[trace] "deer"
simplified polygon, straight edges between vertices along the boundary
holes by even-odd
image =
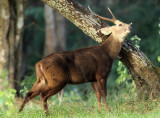
[[[106,100],[107,93],[106,86],[107,77],[110,73],[113,61],[116,59],[121,49],[122,45],[122,44],[131,31],[131,24],[127,24],[120,21],[116,19],[114,15],[110,9],[108,9],[111,15],[112,15],[112,19],[103,17],[98,15],[89,9],[92,14],[101,19],[107,21],[114,23],[114,25],[109,27],[105,27],[100,29],[100,33],[104,35],[108,35],[109,37],[102,43],[98,45],[94,46],[70,51],[55,53],[53,53],[44,58],[38,62],[37,62],[35,67],[37,79],[31,89],[25,96],[19,109],[19,112],[22,111],[26,103],[36,96],[40,95],[46,115],[49,115],[49,110],[47,104],[47,99],[60,91],[68,84],[82,84],[87,82],[91,83],[97,99],[98,104],[98,108],[102,108],[101,98],[102,98],[105,109],[109,109]]]

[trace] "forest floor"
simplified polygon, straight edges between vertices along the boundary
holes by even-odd
[[[49,109],[50,113],[51,114],[47,117],[46,116],[43,110],[42,104],[40,100],[32,100],[31,102],[27,103],[23,111],[20,113],[17,112],[22,101],[22,99],[16,99],[14,105],[8,109],[4,108],[0,108],[0,118],[50,118],[160,118],[160,101],[154,100],[141,101],[137,99],[135,94],[133,95],[127,94],[123,94],[115,95],[117,94],[108,95],[107,99],[110,110],[106,111],[104,108],[100,109],[97,108],[97,103],[96,98],[94,94],[89,95],[89,96],[87,101],[83,101],[82,99],[78,98],[71,99],[69,100],[64,97],[63,101],[59,107],[58,102],[59,101],[53,101],[51,98],[48,102]]]

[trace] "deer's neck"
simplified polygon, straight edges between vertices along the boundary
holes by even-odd
[[[120,51],[122,46],[122,42],[118,42],[120,41],[114,37],[113,37],[112,33],[107,40],[102,44],[102,47],[107,54],[108,54],[114,61],[115,57],[116,59]]]

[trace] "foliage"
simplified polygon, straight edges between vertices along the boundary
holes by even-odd
[[[13,105],[15,97],[16,90],[14,89],[6,88],[8,89],[6,89],[2,91],[0,91],[0,108],[3,107],[7,108],[7,109]]]
[[[15,97],[16,91],[15,89],[8,88],[8,80],[6,78],[8,74],[6,70],[4,70],[0,72],[0,80],[1,86],[0,90],[1,88],[0,95],[0,109],[3,108],[7,109],[13,105]]]
[[[36,75],[34,74],[28,76],[27,77],[26,75],[24,79],[21,83],[22,88],[21,88],[20,92],[23,97],[25,96],[25,95],[31,88],[35,82],[36,80]]]
[[[117,84],[122,86],[131,92],[134,92],[136,87],[134,82],[132,78],[130,73],[128,72],[127,68],[123,65],[121,61],[119,61],[118,64],[117,72],[119,76],[118,77],[116,81]],[[139,44],[140,44],[141,39],[137,36],[136,35],[132,37],[131,38],[130,40],[134,43],[137,48],[140,48]]]
[[[158,62],[160,62],[160,56],[157,57]]]
[[[93,92],[88,95],[88,101],[84,101],[79,99],[77,99],[70,101],[63,101],[63,102],[60,107],[58,104],[53,104],[53,102],[48,100],[48,104],[50,112],[49,118],[66,118],[70,117],[77,118],[158,118],[160,115],[159,108],[160,110],[160,103],[155,101],[150,100],[146,101],[140,101],[136,99],[136,93],[127,94],[129,93],[127,92],[121,91],[120,90],[118,94],[114,94],[117,92],[112,91],[108,91],[108,93],[107,102],[110,109],[110,111],[106,111],[104,108],[100,109],[97,108],[97,102],[96,97]],[[42,104],[40,104],[39,100],[35,100],[30,102],[27,104],[22,112],[17,114],[17,109],[19,108],[21,100],[18,100],[14,105],[14,107],[10,107],[9,112],[10,110],[9,114],[6,114],[6,110],[1,110],[0,114],[1,118],[7,118],[5,117],[12,118],[10,117],[23,118],[29,118],[27,117],[36,118],[47,118],[43,110]]]
[[[126,88],[126,90],[130,92],[134,92],[136,88],[135,85],[135,84],[132,78],[130,73],[128,72],[127,68],[123,65],[121,61],[119,61],[118,64],[117,72],[119,75],[116,81],[117,84],[121,86],[121,88],[124,87],[122,88]]]
[[[136,35],[132,37],[131,36],[131,41],[133,41],[133,42],[137,48],[140,48],[139,44],[140,45],[141,38],[140,38]]]
[[[3,70],[1,71],[0,72],[0,79],[6,79],[6,78],[8,74],[7,70]]]

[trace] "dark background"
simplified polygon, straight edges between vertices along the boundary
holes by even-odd
[[[160,64],[157,60],[157,57],[160,56],[160,36],[159,32],[160,28],[159,26],[160,22],[160,0],[77,0],[87,8],[88,4],[92,9],[93,11],[103,16],[112,18],[107,9],[109,7],[115,15],[117,19],[118,19],[126,23],[132,22],[132,32],[128,38],[129,41],[132,36],[137,35],[141,40],[139,44],[140,46],[140,50],[144,52],[144,53],[155,65],[160,66]],[[25,17],[25,21],[23,47],[23,64],[25,65],[23,68],[23,75],[22,88],[26,87],[29,89],[33,84],[36,80],[35,71],[34,65],[35,67],[36,62],[43,58],[43,54],[45,37],[45,28],[44,7],[44,3],[40,1],[29,0],[26,6]],[[66,24],[67,24],[66,28],[67,36],[66,46],[66,50],[70,50],[97,45],[97,43],[85,34],[79,29],[66,19]],[[109,77],[108,84],[108,88],[118,88],[115,81],[118,77],[117,68],[117,64],[118,60],[116,60],[112,68],[112,71]],[[78,90],[82,91],[87,88],[90,88],[90,84],[86,84],[84,85],[78,85]],[[66,91],[75,88],[70,86],[66,88]]]

